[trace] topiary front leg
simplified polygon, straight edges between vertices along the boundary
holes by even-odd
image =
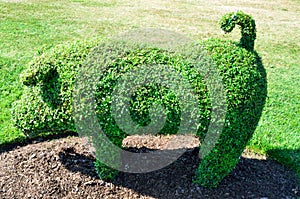
[[[111,180],[115,178],[118,174],[118,170],[112,168],[107,166],[107,165],[102,163],[102,162],[97,159],[94,163],[95,169],[100,179],[107,181],[105,180]]]
[[[96,160],[94,164],[95,165],[95,169],[99,177],[103,180],[110,180],[114,179],[117,175],[121,166],[122,161],[121,160],[121,156],[122,142],[123,140],[127,135],[124,133],[118,135],[114,134],[103,135],[99,135],[97,140],[93,140],[94,145],[96,149]]]

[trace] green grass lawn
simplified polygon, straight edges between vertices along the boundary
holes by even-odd
[[[136,2],[127,0],[114,1],[78,0],[41,1],[29,0],[0,0],[0,127],[0,145],[24,140],[24,136],[14,127],[11,121],[11,105],[22,93],[22,86],[19,81],[19,76],[26,65],[40,50],[68,41],[96,37],[101,35],[108,36],[116,34],[122,31],[134,28],[166,28],[188,36],[194,39],[203,39],[211,37],[216,37],[235,40],[239,39],[240,35],[238,29],[229,35],[221,35],[217,22],[224,13],[231,11],[242,10],[256,18],[258,33],[255,47],[262,57],[268,76],[268,99],[260,122],[255,134],[248,147],[258,152],[263,153],[294,169],[300,177],[300,57],[300,26],[299,22],[300,10],[300,2],[291,0],[276,0],[272,1],[262,0],[247,1],[237,0],[229,2],[224,0],[212,1],[168,1],[148,0]]]

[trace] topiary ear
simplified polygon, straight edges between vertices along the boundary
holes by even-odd
[[[239,25],[241,30],[241,34],[242,36],[239,44],[244,48],[248,50],[253,51],[254,49],[254,42],[256,38],[256,29],[255,20],[249,15],[248,15],[241,11],[236,11],[238,12],[233,12],[225,14],[221,19],[219,22],[221,29],[227,33],[231,32],[234,29],[235,25]]]
[[[35,86],[38,82],[38,68],[33,67],[37,64],[34,63],[39,63],[40,57],[38,57],[36,58],[28,64],[27,69],[24,70],[20,76],[20,81],[24,84],[22,85],[29,86]]]

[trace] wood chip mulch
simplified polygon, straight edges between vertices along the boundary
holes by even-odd
[[[94,158],[84,139],[77,137],[67,137],[58,139],[34,142],[25,146],[20,146],[10,150],[0,150],[0,198],[60,198],[109,198],[124,199],[141,198],[150,199],[157,198],[161,199],[216,198],[234,198],[273,199],[279,198],[290,199],[300,197],[300,187],[296,174],[278,163],[263,156],[246,151],[244,153],[235,169],[224,179],[218,188],[214,189],[207,189],[191,183],[194,172],[199,162],[197,145],[197,141],[192,142],[185,154],[172,164],[162,169],[148,173],[138,174],[126,173],[120,172],[116,179],[111,182],[103,181],[98,178],[93,166]],[[150,136],[145,138],[137,136],[131,136],[123,141],[123,145],[130,151],[143,151],[153,149],[163,149],[170,137],[165,138]]]

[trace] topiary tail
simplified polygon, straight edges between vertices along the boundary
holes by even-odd
[[[222,30],[228,33],[232,31],[234,29],[235,25],[239,25],[241,30],[241,34],[242,36],[240,40],[240,45],[246,49],[252,51],[254,50],[254,42],[256,38],[256,29],[255,20],[249,15],[248,15],[241,11],[236,11],[238,12],[233,12],[225,14],[221,19],[219,23],[220,23]]]

